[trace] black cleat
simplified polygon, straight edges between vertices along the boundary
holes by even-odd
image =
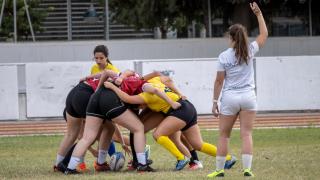
[[[149,167],[151,166],[147,164],[143,165],[139,163],[137,167],[137,172],[155,172],[155,168],[154,170],[152,167]]]
[[[147,163],[146,161],[147,165],[151,165],[153,162],[153,160],[149,159],[147,159]]]
[[[65,172],[67,169],[67,167],[64,163],[60,162],[56,167],[55,165],[55,170],[59,171],[63,173],[65,173]]]
[[[66,175],[78,174],[82,174],[80,172],[75,169],[69,169],[67,168],[64,173]]]

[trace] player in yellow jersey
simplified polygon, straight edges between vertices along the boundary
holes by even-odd
[[[118,73],[120,72],[119,69],[114,66],[109,59],[109,52],[107,47],[103,45],[99,45],[95,47],[94,52],[94,59],[96,63],[91,68],[91,74],[96,74],[101,72],[105,70],[111,70]]]
[[[189,101],[185,99],[181,99],[179,95],[167,87],[161,82],[159,78],[154,78],[148,81],[150,83],[155,87],[165,92],[169,98],[170,98],[174,101],[179,102],[182,106],[178,109],[172,109],[168,103],[156,95],[151,93],[143,92],[137,95],[133,95],[131,96],[122,91],[116,86],[109,82],[104,83],[105,87],[112,89],[124,102],[134,104],[140,104],[145,105],[151,110],[156,112],[160,112],[164,114],[164,118],[156,129],[153,134],[154,139],[161,145],[164,147],[177,158],[176,170],[180,170],[184,168],[189,162],[189,157],[187,157],[181,153],[173,142],[168,138],[181,130],[183,134],[192,146],[196,150],[203,152],[212,156],[216,156],[216,152],[217,150],[215,146],[209,143],[203,142],[197,122],[197,114],[196,110],[193,105]],[[226,168],[231,168],[236,161],[229,155],[225,158],[227,159]],[[152,118],[148,118],[152,121],[155,120]],[[146,121],[143,123],[147,123]]]

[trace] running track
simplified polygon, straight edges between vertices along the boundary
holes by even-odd
[[[0,121],[0,136],[30,135],[53,134],[63,134],[66,128],[66,124],[64,120],[60,119],[54,120],[42,120],[10,121]],[[289,113],[285,114],[258,114],[254,126],[256,128],[280,128],[311,127],[320,127],[320,113]],[[199,116],[198,121],[199,126],[203,129],[218,129],[218,120],[212,116],[207,115],[205,116]],[[237,121],[235,125],[236,128],[239,128],[239,121]]]

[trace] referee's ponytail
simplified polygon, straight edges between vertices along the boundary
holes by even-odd
[[[247,65],[248,63],[249,58],[248,45],[249,45],[248,41],[248,37],[247,32],[245,27],[240,24],[235,24],[231,26],[230,27],[228,33],[229,34],[231,39],[234,43],[234,47],[233,47],[235,51],[235,55],[238,60],[239,64],[242,64],[243,60]]]

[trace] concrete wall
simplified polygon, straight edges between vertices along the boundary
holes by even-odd
[[[110,51],[110,60],[155,59],[195,58],[203,58],[218,57],[219,53],[228,47],[226,38],[208,38],[206,39],[189,39],[167,40],[122,40],[100,41],[83,41],[61,42],[47,42],[25,43],[0,43],[0,63],[15,63],[38,62],[58,62],[81,61],[90,61],[93,57],[92,52],[95,46],[99,44],[103,44],[107,45]],[[269,38],[265,46],[261,51],[258,56],[289,56],[312,55],[320,55],[320,37],[280,37],[278,38]]]
[[[18,114],[20,119],[43,117],[53,117],[60,116],[64,107],[65,99],[70,89],[77,83],[78,79],[85,75],[91,64],[90,62],[53,62],[49,63],[26,63],[24,75],[26,78],[25,88],[26,94],[26,98],[20,98],[19,102],[17,97],[20,84],[17,85],[17,69],[15,65],[11,66],[0,64],[0,76],[9,78],[1,78],[0,96],[1,100],[0,105],[1,109],[0,114],[0,119],[16,119]],[[258,57],[256,61],[256,80],[257,88],[258,110],[263,111],[314,110],[320,110],[320,56],[302,56],[284,57]],[[194,58],[196,59],[185,59],[126,61],[115,61],[115,65],[122,69],[136,69],[144,74],[155,70],[166,71],[174,80],[177,86],[188,98],[195,106],[199,114],[207,114],[211,112],[213,84],[216,73],[216,59],[212,58],[208,59]],[[26,113],[25,118],[20,114]],[[19,110],[15,107],[19,104]]]

